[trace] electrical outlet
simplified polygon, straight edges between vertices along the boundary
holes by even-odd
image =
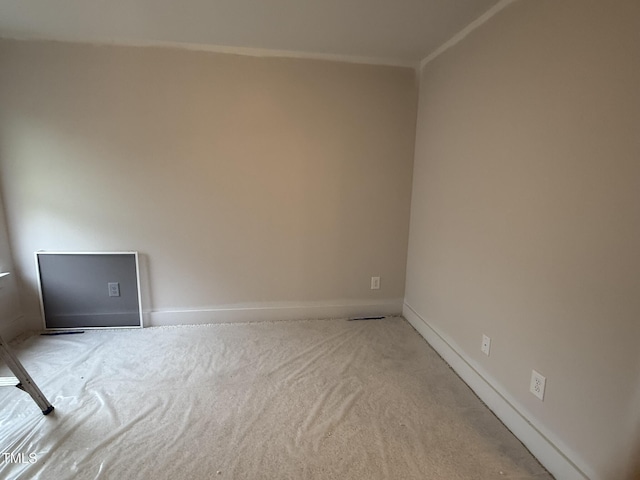
[[[490,352],[491,339],[487,335],[483,335],[482,340],[481,350],[485,355],[489,356]]]
[[[380,289],[380,277],[371,277],[371,290]]]
[[[532,370],[530,389],[531,393],[532,393],[542,401],[544,400],[545,386],[546,382],[546,378],[536,371]]]
[[[119,297],[120,295],[120,290],[119,283],[117,282],[109,282],[108,285],[109,296],[112,297]]]

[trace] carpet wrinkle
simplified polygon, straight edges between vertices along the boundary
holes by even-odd
[[[317,364],[320,359],[332,356],[343,344],[349,342],[350,338],[343,338],[343,333],[338,333],[320,341],[312,345],[301,352],[283,361],[278,369],[271,373],[275,374],[279,371],[288,372],[290,367],[295,367],[284,378],[291,383],[297,376],[303,376],[311,366]],[[336,340],[342,338],[338,344],[332,345]],[[299,365],[295,364],[300,360],[305,360]],[[356,335],[355,331],[351,336]],[[310,358],[304,358],[310,355]],[[324,350],[329,347],[328,351]]]
[[[331,435],[336,426],[343,422],[345,418],[349,413],[357,400],[362,394],[362,388],[353,384],[352,382],[342,382],[341,384],[331,387],[319,396],[314,405],[310,408],[306,418],[298,430],[296,437],[296,446],[301,447],[307,439],[311,442],[311,451],[316,454],[320,449],[320,444],[326,437]]]

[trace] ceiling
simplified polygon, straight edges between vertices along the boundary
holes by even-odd
[[[402,65],[415,65],[496,4],[499,0],[55,0],[0,0],[0,38],[39,39],[139,45],[184,45],[192,48],[215,49],[248,49],[287,52],[298,55],[321,56]]]

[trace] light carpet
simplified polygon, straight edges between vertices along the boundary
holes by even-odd
[[[27,394],[14,388],[0,388],[0,478],[7,479],[371,479],[552,479],[528,451],[481,402],[403,318],[364,321],[324,320],[150,328],[138,330],[88,331],[84,334],[63,336],[31,336],[13,349],[57,410],[45,418]],[[12,461],[5,461],[4,453],[13,453]]]

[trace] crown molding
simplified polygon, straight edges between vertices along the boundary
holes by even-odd
[[[419,69],[420,71],[429,63],[449,49],[457,44],[470,34],[473,31],[482,25],[505,8],[518,0],[501,0],[491,8],[456,34],[450,39],[424,58],[419,64]]]

